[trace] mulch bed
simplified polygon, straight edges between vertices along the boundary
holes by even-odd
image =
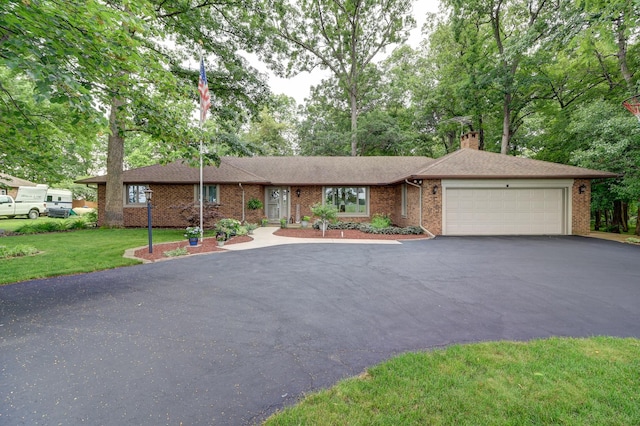
[[[213,252],[224,251],[224,249],[217,246],[217,241],[215,237],[201,239],[198,246],[190,246],[188,240],[177,242],[153,244],[153,253],[148,253],[148,247],[139,249],[134,252],[134,256],[137,258],[144,259],[150,261],[174,258],[165,256],[164,252],[177,249],[182,247],[186,248],[189,254],[209,253]],[[246,236],[236,236],[225,242],[225,246],[229,244],[234,244],[248,242],[253,240],[253,238]]]
[[[153,244],[153,253],[148,253],[148,247],[140,248],[133,253],[136,258],[152,261],[163,260],[174,258],[165,256],[164,252],[177,249],[182,247],[186,248],[189,254],[209,253],[214,252],[224,251],[224,249],[218,247],[215,237],[210,237],[199,241],[199,246],[190,246],[187,240],[176,242]],[[359,239],[382,240],[403,240],[426,239],[427,235],[396,235],[370,234],[355,230],[329,230],[325,232],[325,238],[332,239]],[[322,238],[322,231],[311,228],[280,228],[273,234],[285,237],[310,238]],[[234,244],[248,242],[254,240],[249,236],[236,236],[225,242],[225,246],[229,244]]]
[[[424,239],[428,238],[427,235],[401,235],[373,234],[362,232],[358,230],[326,230],[324,238],[342,239],[359,239],[382,240],[401,240]],[[310,238],[322,238],[322,231],[311,228],[282,228],[277,230],[274,234],[280,236],[287,237]]]

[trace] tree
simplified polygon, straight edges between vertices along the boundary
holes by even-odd
[[[8,173],[41,183],[53,183],[87,174],[92,168],[91,159],[95,146],[96,134],[104,129],[104,120],[94,111],[78,111],[72,108],[64,100],[54,101],[47,99],[34,100],[35,84],[23,74],[0,66],[0,139],[4,143],[0,159],[0,169]]]
[[[613,226],[621,226],[623,230],[627,228],[626,221],[622,212],[625,206],[617,201],[627,202],[640,199],[640,128],[635,118],[631,117],[617,105],[600,100],[580,107],[572,117],[572,123],[569,128],[572,137],[586,141],[585,147],[574,152],[572,158],[573,162],[579,166],[611,171],[622,174],[623,178],[597,183],[594,193],[594,206],[615,205]],[[636,226],[636,234],[640,236],[640,226]],[[604,186],[605,190],[598,189],[597,186]]]
[[[508,153],[512,139],[524,119],[520,115],[535,96],[530,90],[534,87],[529,80],[536,75],[530,70],[547,59],[545,47],[559,33],[570,34],[573,29],[571,20],[566,19],[568,15],[569,2],[552,2],[544,0],[478,0],[472,1],[446,0],[444,4],[451,7],[451,18],[458,37],[464,37],[469,33],[474,34],[478,29],[478,36],[473,39],[474,50],[490,52],[490,56],[486,59],[494,65],[490,71],[492,89],[501,94],[502,132],[500,150],[502,154]]]
[[[271,30],[276,37],[270,48],[260,55],[281,75],[288,76],[301,71],[310,71],[317,66],[330,70],[337,81],[344,97],[348,100],[351,126],[350,133],[351,146],[350,151],[354,157],[358,152],[357,128],[360,104],[363,93],[362,86],[366,84],[365,70],[374,58],[387,46],[404,41],[408,36],[408,31],[416,24],[411,15],[411,0],[378,0],[374,1],[356,0],[302,0],[294,2],[289,0],[272,0],[265,3],[259,13],[268,14]]]
[[[146,133],[157,142],[160,152],[170,158],[180,155],[190,159],[197,150],[198,140],[225,145],[228,141],[211,126],[200,132],[192,118],[195,102],[197,72],[182,69],[179,65],[185,58],[182,51],[197,52],[196,41],[201,40],[205,52],[210,52],[217,59],[209,76],[211,90],[218,101],[213,108],[218,114],[220,123],[227,124],[229,115],[246,116],[257,111],[257,106],[268,92],[266,86],[236,53],[239,39],[252,39],[251,24],[245,18],[244,5],[234,1],[208,2],[195,6],[188,2],[168,2],[153,0],[100,2],[95,0],[58,2],[51,0],[32,2],[13,0],[2,5],[0,58],[11,70],[29,70],[29,77],[35,82],[38,96],[44,98],[64,98],[78,110],[91,110],[97,105],[108,110],[109,123],[107,165],[108,174],[105,225],[122,226],[122,173],[125,138],[136,133]],[[219,150],[211,149],[208,158],[215,162]],[[220,99],[233,101],[225,105]]]
[[[295,141],[295,127],[297,123],[295,100],[283,95],[273,97],[272,105],[263,107],[263,108],[255,119],[250,122],[249,130],[242,136],[252,145],[250,146],[262,155],[280,156],[285,155],[292,155],[294,151]]]

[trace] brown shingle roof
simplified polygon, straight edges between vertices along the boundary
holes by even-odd
[[[619,176],[612,173],[470,149],[462,149],[436,160],[426,157],[393,157],[389,156],[357,157],[223,157],[219,167],[208,166],[203,169],[204,183],[250,183],[280,185],[385,185],[400,182],[407,178],[433,179],[452,178],[464,179],[481,178],[489,179],[506,178],[609,178]],[[199,169],[182,162],[175,162],[165,165],[156,165],[125,171],[123,175],[124,183],[199,183]],[[106,176],[100,176],[77,181],[81,183],[106,183]]]
[[[199,168],[190,166],[186,163],[178,161],[164,165],[155,165],[129,170],[123,172],[123,182],[128,183],[199,183]],[[268,181],[261,177],[230,164],[223,159],[219,167],[210,166],[203,168],[203,181],[210,183],[268,183]],[[106,175],[76,181],[79,183],[106,183]]]
[[[5,187],[33,186],[36,186],[36,184],[32,182],[3,173],[0,173],[0,186]]]
[[[499,154],[471,149],[461,149],[445,156],[423,169],[413,174],[412,178],[434,179],[451,178],[467,179],[478,178],[492,179],[503,178],[521,178],[525,179],[540,178],[583,178],[588,179],[617,177],[618,175],[613,173],[530,159]]]
[[[280,185],[296,184],[301,185],[339,185],[343,184],[364,185],[382,185],[394,182],[416,170],[419,170],[436,161],[427,157],[241,157],[223,157],[219,167],[210,166],[203,168],[203,180],[208,183],[254,183]],[[144,167],[123,172],[124,183],[199,183],[199,169],[180,162],[174,163]],[[106,183],[106,176],[99,176],[77,181],[81,183]]]
[[[405,157],[383,156],[359,157],[323,157],[262,157],[224,158],[227,162],[236,165],[244,170],[249,170],[268,179],[273,185],[288,185],[292,184],[305,185],[340,185],[344,184],[363,185],[385,185],[396,181],[398,176],[407,176],[414,170],[418,170],[436,161],[427,157]]]

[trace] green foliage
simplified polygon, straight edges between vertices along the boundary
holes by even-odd
[[[37,247],[40,252],[37,256],[27,256],[9,259],[0,263],[0,285],[21,281],[55,276],[89,272],[137,264],[138,260],[123,258],[125,249],[143,246],[148,243],[147,229],[109,229],[95,228],[70,232],[59,232],[40,234],[10,236],[2,238],[2,245],[11,248],[21,245]],[[154,243],[183,240],[181,229],[154,229],[153,233]]]
[[[267,21],[270,26],[268,33],[271,46],[260,54],[278,74],[290,76],[301,71],[310,71],[317,67],[328,69],[338,81],[340,91],[349,108],[351,120],[350,131],[350,153],[355,156],[358,152],[357,135],[357,118],[361,108],[360,102],[370,85],[375,85],[375,81],[367,71],[368,66],[376,55],[387,46],[405,41],[415,24],[414,20],[411,16],[411,0],[383,0],[346,4],[336,1],[317,2],[309,0],[294,1],[278,0],[260,9],[261,15],[268,11]]]
[[[388,215],[380,213],[377,213],[372,216],[371,223],[371,227],[378,229],[386,228],[391,226],[391,219]]]
[[[260,200],[256,198],[251,198],[247,203],[247,207],[251,210],[255,210],[262,209],[263,207],[263,202]]]
[[[215,226],[215,231],[217,236],[223,236],[223,240],[227,240],[233,236],[240,235],[241,230],[242,226],[241,222],[234,219],[226,218],[218,220]]]
[[[38,249],[32,246],[26,245],[18,245],[13,247],[0,246],[0,259],[4,259],[9,258],[25,256],[30,256],[38,253]]]
[[[640,340],[631,338],[596,337],[587,339],[554,338],[524,342],[493,342],[451,346],[445,349],[404,354],[368,369],[358,376],[340,382],[331,388],[308,395],[296,406],[287,408],[266,420],[265,425],[299,425],[303,424],[326,425],[342,424],[377,425],[449,425],[458,424],[517,425],[540,424],[597,425],[640,424],[640,416],[636,396],[640,391],[640,384],[635,379],[639,368],[637,355]]]
[[[189,239],[192,238],[199,238],[201,235],[201,231],[200,227],[197,226],[193,227],[191,226],[186,228],[184,233],[184,237]]]
[[[332,205],[320,203],[317,203],[310,207],[313,215],[317,217],[321,220],[326,222],[334,220],[337,218],[338,209]]]
[[[162,253],[166,257],[174,257],[186,255],[188,254],[188,249],[184,247],[180,247],[173,250],[169,250]]]
[[[82,217],[78,218],[61,219],[49,220],[42,220],[30,221],[14,230],[15,232],[21,234],[33,234],[53,232],[58,232],[81,229],[86,229],[94,226],[90,220],[86,220]]]

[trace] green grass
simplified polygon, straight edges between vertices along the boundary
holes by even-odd
[[[525,342],[505,342],[459,345],[431,352],[407,353],[370,369],[358,377],[340,382],[331,389],[309,395],[296,406],[286,409],[267,420],[266,425],[336,425],[340,424],[357,425],[628,425],[640,425],[640,340],[598,337],[587,339],[569,339],[555,338]]]
[[[15,219],[0,219],[0,229],[7,231],[15,231],[21,227],[28,225],[38,225],[42,226],[42,224],[47,223],[52,223],[57,224],[74,222],[80,220],[81,216],[73,216],[67,219],[52,218],[42,217],[34,220],[30,219],[21,218]]]
[[[0,260],[0,285],[32,279],[71,274],[81,273],[132,265],[140,262],[136,260],[122,258],[126,249],[148,245],[148,235],[146,229],[90,229],[66,232],[0,237],[0,244],[10,249],[19,246],[33,246],[41,253],[32,256],[18,257]],[[184,240],[182,229],[153,229],[153,243]]]

